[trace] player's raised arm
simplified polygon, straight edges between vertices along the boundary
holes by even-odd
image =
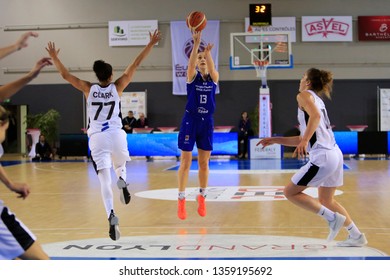
[[[135,72],[138,67],[142,62],[149,54],[152,49],[156,43],[160,41],[161,37],[161,33],[160,31],[156,29],[153,33],[149,32],[150,40],[150,41],[144,48],[137,56],[132,63],[128,65],[121,77],[118,78],[115,82],[115,84],[117,88],[118,93],[121,95],[123,91],[128,85],[131,81]]]
[[[12,53],[28,46],[28,44],[27,42],[29,37],[38,37],[38,33],[34,32],[26,32],[13,44],[10,45],[2,48],[0,48],[0,59],[1,59]]]
[[[209,42],[206,47],[204,53],[205,51],[206,62],[207,68],[210,75],[212,79],[215,83],[218,83],[219,78],[219,74],[215,67],[215,66],[211,53],[211,51],[214,46],[214,44],[210,44]]]
[[[48,65],[52,65],[51,59],[47,57],[44,57],[38,61],[28,74],[23,77],[12,82],[6,84],[2,86],[0,86],[0,99],[1,101],[9,98],[17,92],[27,84],[39,75],[41,69]]]
[[[193,32],[192,34],[193,42],[194,42],[192,51],[191,52],[188,62],[187,75],[187,81],[191,81],[194,77],[196,73],[197,57],[200,44],[201,40],[201,32]]]
[[[86,97],[88,96],[91,83],[87,81],[82,80],[75,76],[71,74],[67,68],[65,67],[61,61],[58,56],[60,49],[56,49],[55,43],[53,42],[49,42],[46,48],[46,49],[52,60],[55,66],[63,78],[64,79],[74,86],[74,87],[83,92]]]

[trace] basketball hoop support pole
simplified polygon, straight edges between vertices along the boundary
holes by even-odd
[[[264,88],[262,84],[259,90],[259,138],[270,137],[271,137],[271,110],[270,95],[270,91],[267,85]]]

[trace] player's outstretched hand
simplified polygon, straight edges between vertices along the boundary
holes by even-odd
[[[46,66],[52,65],[52,63],[51,58],[47,57],[43,57],[37,62],[30,72],[31,77],[34,78],[39,75],[40,71]]]
[[[34,32],[27,32],[23,34],[15,44],[18,50],[19,50],[28,46],[27,40],[28,42],[29,37],[38,37],[38,33]]]
[[[30,187],[25,183],[13,183],[10,187],[11,190],[19,194],[18,198],[23,198],[23,199],[27,198],[27,197],[30,193]]]
[[[161,33],[160,31],[156,29],[153,33],[153,35],[150,31],[149,33],[150,39],[150,43],[154,45],[160,41],[161,39]]]
[[[273,138],[271,137],[267,137],[269,138],[264,138],[259,141],[256,145],[256,146],[261,145],[262,145],[262,149],[263,149],[268,146],[274,144],[275,144],[275,142]]]

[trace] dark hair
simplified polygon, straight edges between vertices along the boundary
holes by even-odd
[[[9,121],[9,113],[4,107],[0,105],[0,125]]]
[[[98,60],[94,62],[93,69],[97,77],[100,82],[104,82],[108,80],[111,77],[112,73],[112,67],[110,64],[106,63],[102,60]]]
[[[319,96],[324,97],[324,96],[328,98],[329,99],[331,99],[331,95],[333,83],[333,76],[331,72],[314,68],[310,68],[307,72],[306,71],[307,79],[310,83],[310,88],[318,94]]]

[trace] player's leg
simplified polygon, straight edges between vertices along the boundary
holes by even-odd
[[[113,132],[112,139],[112,148],[113,146],[112,154],[113,166],[115,173],[117,177],[117,185],[120,191],[120,199],[123,204],[127,204],[130,202],[131,198],[130,192],[128,191],[126,163],[131,160],[129,154],[127,143],[127,135],[122,129],[117,131]]]
[[[290,183],[285,189],[285,196],[292,202],[300,207],[317,214],[327,221],[330,229],[330,232],[327,239],[330,241],[334,239],[342,227],[346,218],[345,216],[330,209],[321,203],[326,199],[325,195],[318,200],[302,192],[309,186],[319,188],[319,198],[322,194],[321,191],[323,191],[321,186],[326,183],[328,189],[327,191],[328,195],[327,199],[334,195],[336,188],[329,185],[331,181],[329,180],[338,168],[338,163],[332,159],[336,158],[333,153],[325,150],[311,152],[309,162],[300,169],[292,178]]]
[[[346,217],[344,224],[345,228],[348,232],[348,236],[347,240],[338,243],[337,246],[350,247],[358,247],[366,245],[368,242],[363,232],[362,234],[351,218],[348,212],[335,198],[335,193],[337,188],[332,186],[342,186],[343,182],[343,157],[342,153],[339,149],[335,149],[335,150],[327,152],[327,156],[328,160],[333,162],[330,165],[335,167],[333,172],[331,172],[324,182],[324,186],[319,188],[318,192],[319,196],[319,202],[325,207],[329,209],[334,212],[339,213]]]
[[[287,199],[294,204],[302,208],[311,212],[316,213],[318,212],[321,206],[318,201],[318,200],[308,195],[303,192],[307,187],[308,186],[299,186],[290,181],[286,187],[284,189],[284,194]]]
[[[178,172],[178,217],[183,220],[186,219],[187,213],[186,215],[185,202],[186,204],[185,196],[185,192],[188,181],[189,173],[192,161],[192,151],[181,151],[180,162],[180,166]]]
[[[111,172],[111,168],[105,168],[98,171],[98,177],[100,182],[102,199],[105,207],[107,217],[109,224],[109,235],[112,240],[118,240],[120,237],[119,224],[119,220],[114,211],[114,207],[112,187]]]
[[[192,152],[190,151],[181,151],[180,162],[180,166],[178,172],[178,188],[179,192],[185,192],[186,187],[188,182],[189,173],[192,162]]]
[[[196,132],[195,130],[196,126],[195,121],[190,115],[185,115],[183,118],[178,136],[178,147],[181,151],[180,160],[180,164],[178,172],[178,210],[177,214],[180,219],[184,220],[187,216],[185,206],[186,201],[185,196],[185,190],[187,186],[189,173],[192,162],[192,152],[195,142]]]
[[[198,176],[200,188],[199,190],[200,192],[198,196],[197,195],[198,207],[198,214],[203,217],[206,216],[206,207],[205,203],[206,193],[206,189],[208,185],[209,171],[209,163],[211,152],[212,151],[206,150],[198,149],[198,165],[199,167]]]
[[[50,259],[48,255],[44,252],[40,244],[36,241],[22,254],[18,258],[25,260],[48,260]]]
[[[198,163],[199,169],[198,176],[200,187],[200,192],[204,194],[204,190],[208,187],[209,169],[209,162],[211,154],[211,151],[204,150],[200,149],[198,149]]]
[[[91,153],[91,158],[101,186],[101,194],[109,224],[109,234],[110,238],[114,240],[118,240],[120,236],[119,227],[119,221],[115,214],[114,209],[114,205],[112,188],[111,169],[112,165],[111,160],[111,141],[109,133],[96,133],[91,136],[89,142]]]
[[[208,185],[209,171],[209,164],[211,153],[213,149],[213,134],[214,130],[213,119],[212,118],[208,119],[205,119],[201,121],[198,121],[197,130],[197,137],[196,141],[198,150],[198,167],[199,191],[199,195],[197,195],[198,209],[198,214],[203,217],[206,215],[206,206],[205,202],[206,194],[206,189]]]
[[[334,194],[336,190],[336,187],[332,188],[328,187],[319,187],[319,199],[322,205],[334,212],[340,213],[347,218],[343,224],[348,232],[348,238],[344,241],[337,243],[338,246],[345,247],[360,247],[366,245],[368,242],[364,234],[359,229],[355,224],[351,218],[347,210],[334,198]]]
[[[99,170],[97,175],[100,183],[101,189],[101,195],[106,212],[107,216],[108,217],[109,217],[111,212],[114,208],[113,196],[112,185],[112,181],[111,176],[110,169],[106,168]]]

